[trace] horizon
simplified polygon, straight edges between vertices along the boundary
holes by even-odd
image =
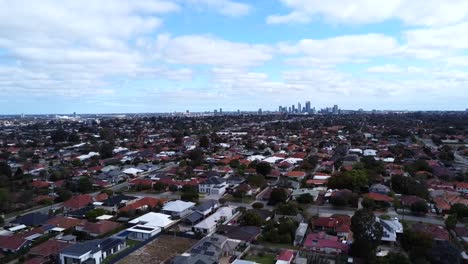
[[[112,0],[95,2],[91,0],[77,2],[53,0],[41,2],[29,0],[11,1],[0,9],[0,90],[3,96],[0,100],[0,115],[44,115],[52,113],[149,113],[204,112],[222,108],[229,111],[276,111],[278,107],[310,101],[317,109],[337,105],[344,109],[360,109],[384,111],[465,111],[468,107],[468,94],[466,90],[468,82],[468,38],[463,37],[468,30],[468,2],[452,0],[431,2],[414,0],[371,2],[367,1],[267,0],[252,1],[242,0],[144,0],[126,1]]]

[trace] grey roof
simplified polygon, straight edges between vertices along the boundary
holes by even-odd
[[[217,205],[218,203],[218,201],[214,200],[208,200],[199,205],[194,207],[192,210],[197,211],[205,211]]]
[[[44,224],[50,217],[49,215],[38,212],[34,212],[17,217],[15,220],[11,221],[12,223],[17,224],[23,224],[27,226],[38,226]]]
[[[192,223],[195,223],[201,220],[202,218],[203,220],[203,215],[200,213],[196,211],[192,213],[184,219],[184,221]]]
[[[117,238],[108,238],[106,239],[100,239],[87,241],[80,243],[75,244],[62,250],[61,253],[78,257],[91,251],[93,253],[100,251],[100,250],[105,251],[115,246],[124,242],[124,240]]]
[[[202,184],[212,185],[216,185],[221,184],[226,182],[226,179],[215,176],[209,178],[204,182]]]

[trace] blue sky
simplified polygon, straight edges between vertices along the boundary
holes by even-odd
[[[468,108],[468,55],[468,0],[392,0],[378,1],[356,0],[264,0],[252,1],[230,0],[42,0],[0,0],[0,114],[65,113],[96,113],[206,111],[222,108],[226,111],[235,110],[277,109],[278,105],[287,106],[308,100],[317,108],[338,104],[344,109],[461,110]]]

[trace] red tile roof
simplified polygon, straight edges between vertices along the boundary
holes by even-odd
[[[121,224],[116,222],[104,220],[96,223],[91,222],[87,221],[80,225],[84,231],[90,234],[93,234],[102,235],[111,231],[119,227],[120,225]]]
[[[294,256],[294,251],[290,250],[282,250],[279,255],[277,259],[278,260],[290,262],[293,260]]]
[[[5,250],[16,251],[20,249],[21,247],[27,243],[27,240],[20,236],[0,236],[0,248]]]
[[[326,235],[324,231],[319,233],[312,233],[307,236],[304,243],[304,247],[307,248],[311,249],[315,248],[322,249],[329,248],[339,250],[343,252],[347,252],[348,248],[348,245],[343,243],[339,242],[337,237],[333,236]]]
[[[393,198],[386,195],[381,194],[377,193],[366,193],[368,194],[364,194],[364,196],[375,201],[384,202],[392,202],[393,200]]]
[[[288,172],[286,176],[289,177],[296,177],[298,178],[307,176],[306,175],[306,173],[302,171],[292,171]]]
[[[57,255],[59,252],[72,244],[66,242],[55,240],[49,240],[36,246],[32,248],[29,252],[29,254],[40,256],[47,257],[54,255]]]
[[[98,194],[94,199],[96,202],[100,202],[108,199],[109,197],[107,193],[100,193],[102,194]]]
[[[54,225],[52,226],[68,229],[74,227],[82,223],[82,220],[70,217],[61,216],[57,216],[53,218],[48,220],[47,223],[47,224]]]
[[[133,203],[119,209],[120,212],[127,212],[132,210],[136,210],[145,207],[155,208],[158,204],[162,204],[166,202],[166,200],[164,199],[158,199],[150,197],[145,197]]]
[[[67,201],[63,203],[63,206],[68,208],[75,209],[80,209],[92,203],[93,202],[93,198],[89,195],[85,194],[81,194],[83,195],[80,195],[73,197]]]

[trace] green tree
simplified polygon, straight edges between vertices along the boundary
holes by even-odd
[[[263,221],[261,217],[258,213],[253,210],[247,210],[242,216],[240,221],[242,225],[249,226],[261,226],[263,225]]]
[[[354,240],[351,248],[351,252],[353,256],[360,257],[366,259],[372,259],[375,255],[375,251],[381,240],[383,233],[383,229],[379,222],[377,222],[375,216],[371,211],[365,209],[361,209],[356,211],[351,219],[351,230],[353,233]]]
[[[362,200],[361,205],[365,208],[371,210],[377,209],[375,208],[377,207],[375,201],[367,197],[366,197]]]
[[[248,184],[249,184],[255,187],[261,187],[265,185],[265,177],[261,175],[250,175],[247,179]]]
[[[99,149],[99,153],[101,156],[101,158],[105,159],[113,157],[113,155],[114,145],[110,143],[104,143],[100,145]]]
[[[78,191],[82,193],[87,193],[91,192],[93,188],[93,184],[92,183],[88,177],[81,177],[78,182]]]
[[[271,192],[268,204],[271,205],[275,205],[279,203],[283,203],[287,200],[288,196],[285,189],[281,188],[274,188]]]
[[[68,200],[71,199],[72,195],[72,192],[68,190],[64,189],[59,189],[57,192],[58,196],[57,198],[57,202],[63,202]]]
[[[416,201],[415,203],[411,204],[410,208],[412,212],[422,214],[426,214],[428,211],[427,203],[424,201]]]
[[[0,176],[6,176],[7,178],[11,178],[12,174],[12,172],[10,166],[5,162],[0,162]]]
[[[199,142],[199,146],[202,148],[208,149],[210,144],[210,141],[208,136],[204,135],[200,137]]]
[[[457,221],[457,216],[453,214],[451,215],[449,215],[445,221],[445,226],[448,228],[446,229],[452,230],[456,227],[458,220]]]
[[[297,199],[296,197],[297,202],[301,203],[302,204],[309,204],[314,202],[314,197],[308,193],[300,195]]]
[[[252,204],[252,208],[256,209],[260,209],[264,207],[264,204],[260,202],[256,202]]]
[[[271,173],[272,169],[271,165],[267,162],[259,162],[256,166],[256,171],[257,173],[262,175],[265,176],[269,175]]]

